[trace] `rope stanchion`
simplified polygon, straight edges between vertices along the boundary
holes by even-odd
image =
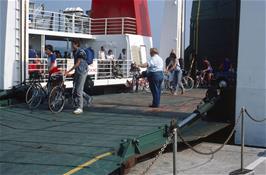
[[[245,108],[243,107],[242,106],[240,114],[241,116],[241,168],[232,172],[229,173],[229,175],[235,175],[246,174],[252,172],[252,170],[244,169],[244,145],[245,147],[244,142],[244,134],[245,136],[244,132],[245,134],[244,125],[244,118]]]
[[[232,130],[223,144],[221,144],[218,148],[213,151],[207,152],[203,152],[196,149],[183,138],[179,129],[175,128],[168,138],[167,138],[166,142],[158,153],[155,158],[149,165],[141,174],[142,175],[146,174],[155,162],[162,154],[166,147],[172,140],[173,139],[177,136],[181,139],[181,141],[193,151],[196,153],[203,155],[212,155],[216,153],[222,149],[229,141],[232,137],[235,132],[241,118],[241,168],[230,173],[228,174],[232,175],[245,174],[252,172],[252,170],[244,169],[243,165],[244,165],[244,139],[244,118],[245,118],[244,114],[245,114],[252,120],[256,122],[262,122],[266,121],[266,118],[259,120],[251,116],[248,112],[243,106]],[[173,162],[175,165],[176,161],[176,154],[175,156],[176,150],[176,145],[173,145],[173,153],[174,153],[173,158]],[[173,169],[173,174],[177,173],[176,172],[176,167],[174,164]],[[173,141],[176,142],[178,141]]]
[[[174,128],[173,131],[174,138],[173,136],[174,140],[173,141],[173,175],[176,175],[177,174],[177,170],[176,166],[177,160],[176,161],[177,157],[177,128]]]

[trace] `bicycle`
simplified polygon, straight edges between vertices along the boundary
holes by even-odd
[[[182,83],[184,87],[186,90],[190,90],[193,89],[194,85],[194,80],[188,75],[187,71],[183,70]]]
[[[32,82],[30,82],[30,85],[26,93],[26,96],[25,100],[28,105],[30,109],[34,109],[38,108],[42,101],[48,97],[50,93],[49,91],[54,83],[58,82],[58,78],[59,72],[51,74],[50,79],[44,88],[41,84],[42,78],[43,77],[45,76],[38,73],[38,72],[33,75]]]
[[[31,81],[28,89],[27,90],[25,100],[28,105],[30,109],[34,109],[36,108],[40,105],[43,98],[44,94],[46,94],[46,90],[42,87],[41,83],[42,75],[38,72],[34,72],[36,73],[31,74],[30,80],[31,79],[33,80]]]
[[[56,113],[61,112],[65,104],[65,93],[66,87],[64,83],[65,82],[66,76],[62,75],[62,78],[60,84],[52,88],[52,89],[49,95],[48,101],[48,105],[51,112]]]
[[[181,81],[185,90],[191,90],[194,86],[194,80],[188,75],[186,71],[183,71],[183,75]],[[171,86],[172,82],[173,81],[175,80],[170,81],[170,77],[169,73],[165,73],[164,75],[163,86],[164,91],[167,91],[168,90],[173,94],[175,91],[174,87]]]
[[[60,83],[52,88],[51,92],[50,93],[48,101],[48,105],[51,112],[56,113],[58,113],[62,111],[64,107],[66,99],[70,100],[69,102],[71,103],[74,108],[78,107],[78,103],[75,97],[74,98],[74,94],[75,88],[74,90],[75,85],[73,85],[73,88],[71,92],[69,89],[67,89],[64,83],[66,79],[66,75],[62,75],[60,79],[59,78]],[[91,96],[87,104],[91,104],[93,99]],[[91,84],[88,86],[92,86]],[[87,88],[91,88],[93,87],[89,87]],[[83,96],[84,98],[84,93]],[[85,84],[86,86],[86,83]]]
[[[195,87],[198,88],[206,88],[210,86],[209,82],[208,81],[206,76],[206,72],[200,71],[197,70],[196,75]],[[212,72],[211,75],[211,80],[214,80],[214,76]]]
[[[130,88],[132,92],[138,92],[139,90],[141,91],[150,92],[149,85],[149,83],[147,79],[147,74],[146,76],[147,72],[146,71],[140,72],[140,70],[135,68],[136,69],[132,69],[132,67],[130,72],[132,75],[132,79],[131,81],[127,81],[127,83]]]
[[[140,78],[139,79],[139,89],[142,91],[147,92],[151,92],[149,87],[149,83],[147,77],[142,77]]]
[[[160,93],[166,93],[164,92],[170,91],[172,94],[171,81],[169,80],[170,76],[168,72],[164,72],[164,76],[162,85],[161,88],[162,86],[161,90],[162,92]]]

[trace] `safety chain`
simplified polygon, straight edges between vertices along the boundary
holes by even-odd
[[[174,134],[172,133],[171,132],[169,136],[168,136],[166,141],[165,144],[164,143],[162,147],[156,156],[155,157],[153,161],[152,159],[152,161],[147,167],[140,175],[145,175],[150,169],[153,165],[158,159],[162,154],[166,148],[169,143],[170,143],[172,139]]]
[[[228,137],[222,145],[215,150],[210,152],[202,152],[196,149],[192,146],[186,141],[185,140],[182,136],[179,130],[177,130],[177,134],[182,141],[183,142],[193,151],[199,154],[206,155],[210,155],[214,154],[219,151],[226,145],[233,135],[237,125],[239,122],[242,115],[243,117],[244,112],[245,111],[241,110],[240,115],[238,117],[233,129],[232,130]]]
[[[262,122],[266,121],[266,118],[262,119],[263,120],[258,120],[251,116],[245,108],[244,111],[250,119],[256,122]]]

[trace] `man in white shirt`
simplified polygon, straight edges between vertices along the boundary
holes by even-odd
[[[141,67],[146,67],[147,69],[147,75],[149,83],[149,86],[152,93],[153,99],[152,104],[148,107],[157,108],[160,106],[161,87],[161,86],[163,79],[163,68],[164,64],[162,59],[158,54],[158,50],[155,48],[151,48],[150,51],[150,55],[152,57],[148,59],[147,63],[145,63],[141,65],[138,66]]]

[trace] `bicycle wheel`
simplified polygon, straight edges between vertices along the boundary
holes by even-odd
[[[26,104],[29,104],[32,100],[33,96],[37,93],[35,86],[36,88],[36,84],[34,83],[35,84],[31,84],[27,90],[26,94],[25,99]]]
[[[48,104],[49,108],[53,113],[57,113],[61,112],[64,106],[65,102],[65,98],[64,89],[60,86],[55,86],[51,91],[49,95]]]
[[[194,86],[194,81],[191,77],[187,76],[186,76],[182,78],[182,82],[185,89],[189,90],[193,88]]]
[[[42,89],[41,85],[35,83],[31,85],[28,89],[26,95],[26,102],[28,105],[30,109],[36,109],[41,103],[43,96]]]

